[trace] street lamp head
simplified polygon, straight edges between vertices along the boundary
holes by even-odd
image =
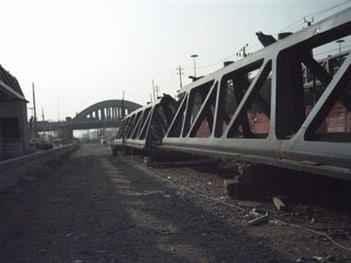
[[[196,54],[191,55],[192,58],[195,58],[199,56]]]

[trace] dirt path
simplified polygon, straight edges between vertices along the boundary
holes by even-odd
[[[184,196],[172,188],[137,169],[111,156],[109,149],[99,145],[84,145],[68,159],[51,164],[44,173],[33,175],[35,182],[23,182],[17,187],[1,195],[0,258],[0,262],[67,262],[72,263],[95,262],[264,262],[295,262],[298,256],[267,246],[262,237],[254,237],[246,234],[239,225],[232,224],[228,217],[236,217],[235,211],[231,215],[218,213],[212,209],[213,204],[206,205],[188,195]]]

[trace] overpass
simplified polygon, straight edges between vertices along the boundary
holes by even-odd
[[[60,131],[64,138],[68,140],[73,138],[73,130],[92,129],[107,128],[111,128],[120,127],[121,121],[124,116],[142,106],[138,104],[127,100],[106,100],[94,104],[90,106],[83,110],[79,113],[73,118],[66,118],[66,121],[48,122],[50,121],[38,121],[36,126],[38,132],[49,131]]]

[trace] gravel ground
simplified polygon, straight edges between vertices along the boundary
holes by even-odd
[[[201,197],[198,205],[207,207],[216,212],[219,216],[223,216],[229,224],[243,227],[241,232],[251,237],[261,239],[264,244],[277,250],[283,254],[290,260],[300,262],[351,262],[351,183],[324,177],[264,167],[256,167],[253,176],[248,177],[248,182],[237,189],[237,195],[241,197],[235,199],[225,196],[224,181],[234,176],[234,171],[228,163],[218,165],[213,167],[199,168],[164,168],[146,167],[143,163],[143,156],[130,156],[122,155],[121,158],[132,166],[137,167],[156,179],[183,191],[191,193],[192,197]],[[254,208],[262,214],[268,211],[271,218],[277,218],[288,224],[283,225],[271,223],[253,227],[247,227],[247,218],[248,212],[240,213],[230,205],[237,205],[248,211]],[[272,196],[279,196],[288,205],[284,211],[277,211],[272,202]],[[327,235],[350,251],[350,253],[333,245],[327,237],[310,231],[306,231],[307,228]],[[224,201],[228,205],[221,205]],[[195,201],[199,198],[191,198]]]
[[[71,157],[49,164],[47,169],[30,175],[17,186],[0,195],[0,262],[68,262],[72,263],[95,262],[295,262],[300,258],[302,262],[316,262],[303,259],[318,256],[339,262],[351,262],[351,254],[333,246],[329,241],[314,234],[291,227],[265,224],[252,227],[246,227],[245,214],[225,204],[215,201],[223,196],[223,178],[211,170],[203,171],[185,168],[162,169],[146,168],[139,157],[112,158],[109,148],[99,145],[82,145]],[[311,226],[310,217],[314,216],[316,221],[312,226],[317,229],[330,231],[339,242],[346,246],[351,244],[346,232],[350,222],[347,210],[321,208],[314,205],[301,205],[298,216],[295,211],[300,205],[292,205],[294,212],[278,213],[284,220]],[[259,199],[260,209],[273,210],[270,204]],[[226,202],[233,204],[238,202],[225,198]]]

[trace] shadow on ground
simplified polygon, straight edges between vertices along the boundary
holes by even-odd
[[[176,192],[124,163],[112,158],[104,148],[93,146],[83,146],[69,159],[43,173],[33,176],[35,180],[32,187],[31,196],[22,200],[31,203],[26,205],[27,216],[21,221],[12,225],[7,225],[7,232],[2,229],[0,262],[169,262],[288,262],[287,257],[264,245],[264,239],[249,237],[242,232],[238,226],[230,225],[222,218],[212,213],[210,209],[200,206],[190,198],[177,196]],[[24,205],[20,201],[18,205]]]

